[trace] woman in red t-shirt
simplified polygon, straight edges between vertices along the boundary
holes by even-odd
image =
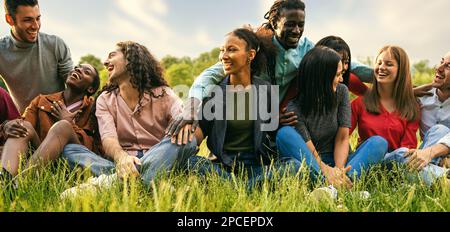
[[[402,48],[395,46],[385,46],[379,52],[377,57],[374,71],[375,75],[372,88],[368,90],[364,97],[359,97],[352,102],[352,126],[350,132],[351,134],[357,126],[359,134],[359,144],[374,135],[378,135],[384,137],[388,142],[389,151],[395,150],[401,147],[411,148],[416,148],[417,144],[417,139],[416,135],[419,124],[419,106],[417,100],[414,95],[411,78],[409,58],[406,53]]]

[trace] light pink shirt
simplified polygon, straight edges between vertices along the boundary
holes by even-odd
[[[118,89],[111,92],[104,92],[97,98],[96,115],[98,120],[99,130],[102,141],[108,138],[117,138],[123,149],[131,155],[136,156],[138,150],[142,150],[146,151],[159,142],[164,137],[164,133],[170,122],[177,114],[181,112],[182,106],[182,102],[169,87],[160,87],[152,90],[153,96],[145,93],[141,101],[141,106],[137,105],[133,111],[131,110],[120,95]],[[162,97],[153,97],[162,95]]]

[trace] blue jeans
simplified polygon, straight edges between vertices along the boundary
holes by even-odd
[[[439,157],[431,160],[431,162],[420,171],[418,173],[419,178],[423,180],[426,185],[430,186],[439,178],[445,175],[448,169],[438,166],[438,165],[442,158],[443,157]],[[423,149],[434,145],[443,137],[447,134],[450,133],[450,129],[442,125],[435,125],[428,130],[424,137],[423,142],[419,148],[419,149]],[[403,156],[408,150],[408,148],[399,148],[387,154],[384,158],[384,163],[389,164],[392,162],[396,162],[402,164],[407,164],[408,159]],[[411,173],[407,176],[412,180],[415,179]]]
[[[159,173],[168,173],[175,168],[183,168],[187,163],[190,156],[196,152],[196,143],[195,139],[189,144],[182,146],[178,146],[171,143],[170,138],[164,138],[162,141],[154,146],[140,157],[138,151],[138,157],[140,159],[142,166],[138,168],[141,178],[145,184],[149,184]],[[63,156],[72,168],[79,166],[83,168],[89,168],[94,175],[98,176],[102,174],[112,174],[115,170],[115,163],[97,155],[82,145],[74,144],[69,144],[64,147]]]
[[[271,180],[273,176],[273,171],[277,171],[280,176],[285,174],[294,175],[297,173],[293,167],[300,167],[301,163],[293,159],[284,159],[283,161],[277,160],[274,163],[272,168],[255,159],[235,159],[230,162],[214,162],[201,156],[192,156],[188,162],[188,169],[196,173],[201,176],[206,176],[212,173],[217,173],[221,177],[228,180],[232,180],[233,174],[238,175],[242,173],[245,174],[248,180],[248,190],[250,190],[258,184],[266,180]],[[236,156],[247,157],[256,157],[252,152],[240,152],[235,154]]]
[[[317,161],[312,153],[308,148],[304,140],[298,132],[292,127],[283,127],[277,132],[276,141],[280,156],[280,158],[285,159],[293,158],[301,162],[304,161],[310,170],[310,176],[315,180],[323,180],[324,176],[321,174],[321,170]],[[386,140],[379,136],[372,136],[359,146],[355,152],[349,156],[346,166],[351,165],[351,170],[346,174],[351,177],[355,176],[356,178],[360,177],[363,170],[368,171],[370,166],[381,162],[388,148],[388,144]],[[323,162],[331,166],[335,166],[334,161],[333,153],[326,153],[324,154],[320,154]]]

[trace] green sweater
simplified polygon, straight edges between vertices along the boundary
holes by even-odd
[[[25,109],[34,98],[40,94],[49,94],[64,90],[66,77],[73,67],[70,50],[61,38],[56,36],[39,33],[38,41],[34,43],[18,42],[11,34],[0,39],[0,74],[3,78],[6,84],[12,98],[20,113],[23,113]]]

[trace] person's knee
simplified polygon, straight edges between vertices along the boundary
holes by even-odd
[[[50,129],[48,133],[50,135],[54,135],[59,137],[63,136],[64,137],[68,137],[74,134],[73,128],[71,123],[65,120],[61,120],[57,122],[50,128]]]
[[[27,121],[23,121],[23,123],[22,125],[26,128],[27,132],[27,135],[24,137],[18,139],[26,139],[28,141],[32,141],[33,138],[38,136],[36,131],[35,130],[35,129],[31,123]]]
[[[276,141],[278,145],[279,141],[283,141],[287,139],[293,136],[291,136],[294,131],[295,133],[295,129],[292,127],[286,126],[279,129],[276,135]]]
[[[28,132],[33,131],[35,130],[33,126],[30,122],[24,120],[22,124],[28,131]]]
[[[370,138],[370,142],[371,146],[379,151],[383,151],[383,156],[388,150],[388,143],[386,139],[382,137],[377,135],[378,136],[373,136]]]
[[[402,147],[404,148],[399,148],[391,152],[386,154],[384,157],[383,162],[390,162],[395,161],[401,163],[403,163],[406,159],[404,158],[404,154],[410,149]]]

